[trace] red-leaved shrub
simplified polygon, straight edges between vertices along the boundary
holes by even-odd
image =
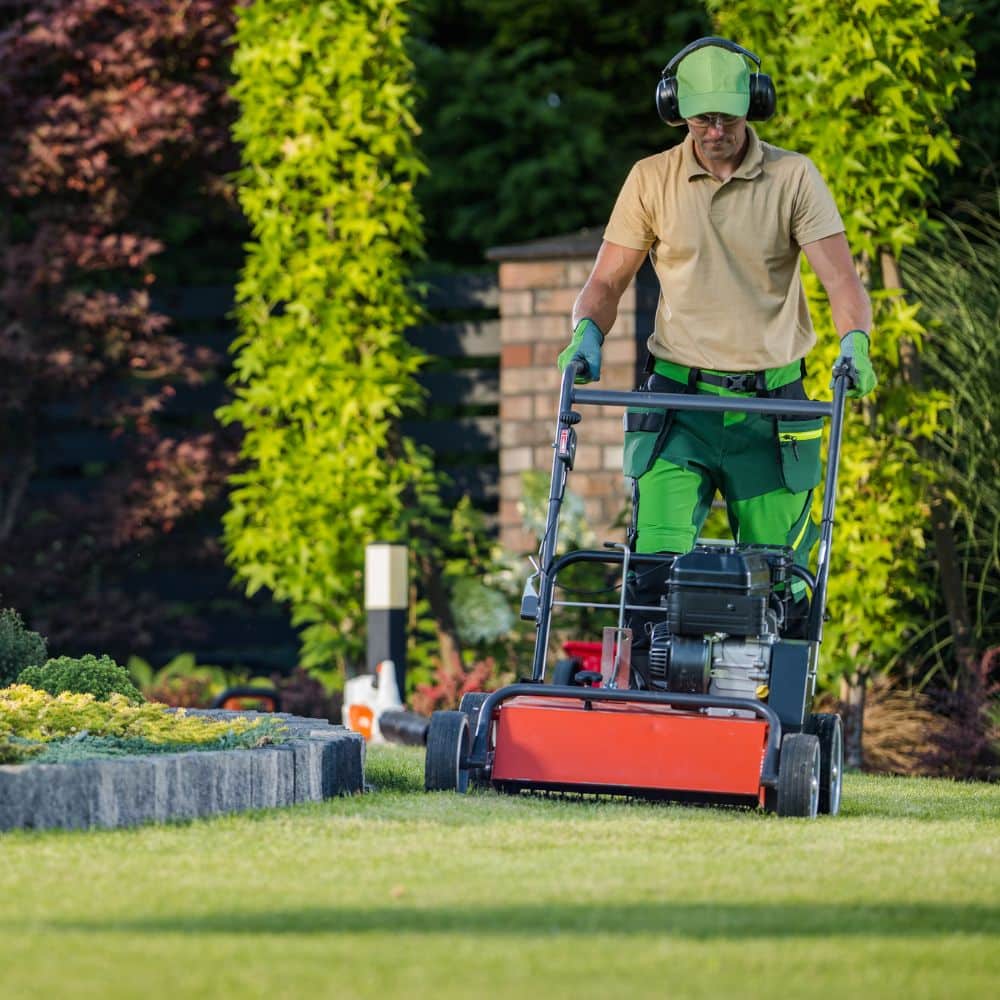
[[[433,684],[418,684],[411,698],[412,707],[416,712],[429,716],[434,710],[457,709],[464,693],[492,689],[496,685],[490,683],[494,677],[496,664],[491,657],[478,662],[467,670],[462,667],[440,665],[436,668]]]

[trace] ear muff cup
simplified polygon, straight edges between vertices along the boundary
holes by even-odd
[[[695,41],[673,56],[664,69],[656,89],[655,100],[658,113],[662,120],[673,127],[685,124],[680,114],[677,91],[676,68],[685,57],[697,49],[708,46],[720,47],[741,54],[757,65],[758,70],[750,74],[749,83],[750,101],[747,114],[748,120],[765,121],[774,115],[777,105],[776,91],[770,76],[759,71],[761,60],[756,55],[727,39],[710,36]]]
[[[755,72],[750,75],[750,102],[747,115],[748,120],[759,121],[765,121],[771,118],[775,113],[777,105],[776,91],[770,76],[759,72]]]
[[[679,112],[679,105],[677,93],[677,82],[675,76],[662,76],[656,88],[655,100],[658,113],[662,120],[668,125],[677,126],[684,124]]]

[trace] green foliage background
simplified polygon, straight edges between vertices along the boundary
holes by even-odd
[[[682,140],[683,130],[666,128],[657,117],[651,98],[661,69],[676,50],[697,37],[715,32],[705,3],[693,0],[667,5],[641,0],[552,0],[413,0],[410,48],[421,93],[416,114],[422,128],[417,147],[430,169],[417,186],[431,259],[468,266],[480,262],[484,248],[604,224],[620,184],[633,162]],[[977,54],[974,91],[945,112],[953,133],[961,138],[961,165],[930,166],[945,202],[977,198],[980,191],[997,186],[1000,137],[989,125],[1000,110],[1000,75],[993,57],[1000,34],[1000,0],[942,0],[939,13],[948,22],[970,17],[966,38]],[[765,71],[773,71],[783,97],[788,92],[775,54],[788,48],[783,22],[773,34],[742,35],[744,20],[730,19],[726,31],[762,56]],[[850,24],[872,19],[893,22],[895,4],[860,5],[834,0],[823,23],[837,32],[842,12]],[[786,4],[763,4],[759,15],[772,24],[781,21]],[[908,2],[901,5],[904,43],[916,27]],[[887,31],[873,24],[874,39]],[[837,112],[832,104],[824,107],[824,116]],[[862,44],[854,59],[869,50]],[[782,100],[779,116],[789,107]]]
[[[825,649],[826,667],[839,674],[886,663],[916,629],[933,595],[919,569],[928,531],[927,485],[934,473],[921,456],[920,442],[932,438],[948,401],[942,393],[917,391],[903,375],[899,350],[920,345],[925,332],[917,304],[908,301],[894,285],[891,269],[904,249],[915,246],[928,231],[937,165],[958,163],[957,144],[945,118],[966,85],[973,66],[972,50],[963,38],[965,24],[942,13],[938,0],[800,0],[792,3],[752,0],[710,1],[720,33],[765,53],[779,92],[779,115],[759,128],[763,139],[809,154],[827,180],[842,211],[849,241],[872,293],[875,315],[872,355],[881,383],[874,399],[849,413],[843,447]],[[812,395],[828,395],[828,373],[838,350],[827,303],[816,277],[806,268],[807,288],[821,343],[810,359]]]
[[[426,577],[436,561],[453,601],[481,555],[454,557],[430,459],[395,432],[397,419],[421,400],[413,377],[422,362],[402,335],[418,318],[409,274],[425,243],[436,261],[476,267],[486,247],[602,223],[630,163],[681,138],[657,119],[651,96],[661,68],[678,47],[713,30],[758,51],[779,86],[779,115],[758,127],[763,138],[810,154],[832,186],[876,307],[874,357],[882,382],[876,399],[851,410],[844,456],[827,640],[834,674],[888,661],[907,642],[933,598],[926,562],[927,487],[938,475],[924,448],[946,423],[947,398],[940,386],[919,393],[900,366],[899,351],[921,346],[926,330],[919,306],[892,288],[898,258],[927,237],[935,192],[958,162],[959,145],[949,122],[975,132],[976,120],[956,103],[973,68],[962,11],[987,25],[996,0],[965,4],[934,0],[860,0],[708,3],[716,26],[699,3],[669,9],[647,2],[495,0],[329,0],[302,7],[286,0],[261,0],[240,10],[233,67],[241,114],[234,130],[244,163],[236,178],[252,237],[238,295],[235,400],[221,415],[246,433],[225,530],[230,562],[249,593],[267,586],[304,628],[303,662],[316,668],[360,660],[363,549],[370,540],[408,541]],[[824,396],[836,346],[825,298],[811,273],[805,275],[822,343],[811,359],[813,395]],[[410,629],[427,648],[414,662],[429,670],[430,640],[442,619],[420,599]],[[997,99],[986,71],[979,113]],[[996,151],[982,135],[984,157]],[[465,601],[479,609],[482,593]]]
[[[683,130],[669,129],[657,118],[652,98],[661,70],[675,50],[710,30],[704,5],[692,2],[668,5],[647,0],[550,0],[415,0],[411,47],[421,91],[417,114],[423,130],[418,147],[430,170],[419,182],[418,195],[427,220],[428,254],[435,260],[467,265],[481,261],[484,249],[604,223],[631,163],[683,138]]]
[[[944,15],[953,19],[967,18],[965,40],[975,50],[976,64],[971,90],[947,115],[954,135],[959,136],[961,164],[954,171],[938,172],[944,211],[953,211],[962,202],[972,202],[991,214],[996,215],[996,192],[1000,185],[1000,132],[991,125],[1000,118],[1000,64],[995,56],[1000,49],[1000,0],[942,0],[941,8]]]
[[[419,399],[414,374],[422,361],[403,336],[419,316],[408,283],[410,263],[421,254],[421,224],[412,189],[423,169],[414,148],[412,68],[403,46],[408,21],[402,0],[330,0],[304,5],[292,0],[259,0],[240,10],[233,64],[240,115],[233,132],[243,151],[238,191],[253,233],[237,294],[240,334],[235,342],[234,401],[220,412],[224,422],[243,426],[242,469],[233,479],[232,503],[223,524],[230,563],[250,594],[264,585],[293,609],[293,624],[303,627],[303,664],[325,666],[359,656],[364,643],[360,628],[364,546],[372,540],[396,541],[407,536],[408,492],[434,481],[430,461],[394,434],[394,421]]]

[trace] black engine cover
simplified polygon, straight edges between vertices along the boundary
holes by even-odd
[[[766,615],[772,587],[771,565],[763,552],[722,545],[699,545],[675,560],[670,577],[667,606],[667,619],[670,631],[676,635],[703,635],[714,632],[722,632],[733,635],[754,636],[766,632]]]

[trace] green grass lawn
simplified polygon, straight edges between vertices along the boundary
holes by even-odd
[[[0,835],[0,997],[493,997],[899,997],[978,997],[996,996],[1000,979],[1000,786],[847,776],[842,816],[809,822],[740,811],[622,802],[422,793],[422,753],[409,748],[375,748],[369,755],[370,795],[292,809],[171,826],[88,833],[22,832]]]

